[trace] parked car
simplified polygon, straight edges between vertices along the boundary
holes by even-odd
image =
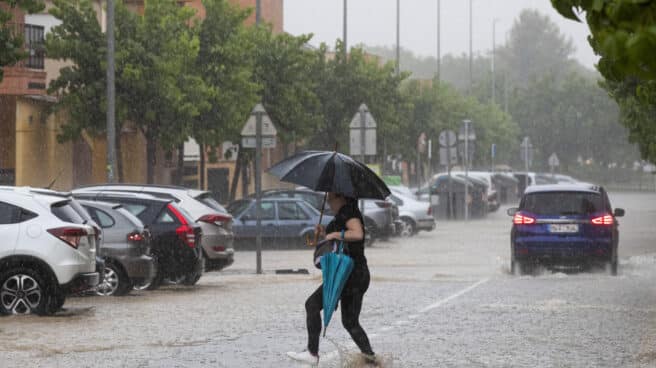
[[[494,174],[489,172],[481,171],[470,171],[467,175],[473,178],[484,182],[486,186],[486,193],[487,207],[490,212],[494,212],[498,210],[500,206],[500,201],[495,182],[493,179]],[[458,171],[459,172],[452,172],[453,175],[464,176],[466,173]]]
[[[420,231],[432,231],[436,226],[435,220],[432,214],[432,210],[430,204],[426,202],[417,201],[416,199],[409,197],[394,189],[392,189],[392,194],[389,198],[399,207],[399,217],[402,222],[402,228],[400,236],[407,237],[414,235]]]
[[[527,188],[521,200],[519,208],[510,208],[507,213],[513,217],[513,224],[511,232],[511,268],[514,273],[530,273],[536,263],[595,263],[603,262],[614,276],[617,272],[618,262],[618,244],[619,238],[617,217],[624,216],[624,209],[613,209],[603,187],[578,184],[560,185],[538,185]]]
[[[366,241],[367,246],[370,246],[376,238],[385,238],[396,234],[398,229],[400,230],[401,224],[398,218],[398,210],[392,202],[388,201],[365,200],[360,203],[360,207],[362,211],[362,202],[364,202],[364,209],[363,213]],[[263,191],[263,198],[296,198],[304,200],[311,204],[314,208],[320,211],[323,204],[324,197],[324,193],[317,192],[306,189],[275,189]],[[324,214],[331,216],[333,215],[327,205],[324,209]],[[250,195],[251,198],[255,195]]]
[[[33,193],[30,188],[0,187],[0,238],[4,239],[0,244],[0,314],[24,314],[35,313],[45,315],[54,313],[63,305],[67,294],[81,292],[95,287],[99,281],[96,259],[98,236],[97,230],[83,219],[72,207],[70,198]]]
[[[149,232],[138,218],[121,206],[123,205],[94,201],[78,201],[102,229],[103,233],[103,242],[99,249],[99,253],[103,258],[105,262],[103,282],[96,289],[97,294],[103,296],[120,296],[128,294],[134,285],[141,285],[151,282],[156,273],[156,262],[151,253],[151,237]]]
[[[202,230],[201,242],[206,271],[219,271],[234,263],[234,247],[233,243],[234,235],[232,228],[233,219],[226,209],[213,198],[211,192],[196,190],[175,186],[148,185],[138,184],[134,185],[126,184],[106,184],[102,185],[85,187],[75,191],[79,193],[94,191],[113,191],[148,194],[160,198],[168,199],[173,201],[191,215],[192,219],[198,223]]]
[[[268,249],[298,247],[306,245],[306,238],[314,236],[314,229],[319,220],[320,214],[314,207],[304,200],[293,198],[264,198],[261,204],[261,224],[263,228],[262,237],[263,246]],[[233,202],[228,207],[235,220],[233,227],[238,244],[243,247],[253,249],[257,233],[256,200],[248,198]],[[324,215],[321,223],[325,226],[332,220],[332,216]]]
[[[157,272],[151,283],[144,285],[137,285],[151,290],[159,287],[164,279],[182,283],[186,285],[193,285],[200,279],[203,269],[203,262],[202,251],[200,247],[201,229],[184,210],[173,201],[144,194],[121,192],[113,192],[73,191],[74,197],[78,199],[118,203],[141,220],[151,233],[152,243],[151,251],[157,262]]]
[[[556,184],[559,182],[557,180],[551,177],[551,175],[543,174],[532,172],[516,172],[512,174],[519,180],[519,194],[524,193],[527,187],[533,185],[543,185]]]

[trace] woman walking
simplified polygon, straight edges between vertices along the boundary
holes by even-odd
[[[349,198],[337,193],[328,193],[327,202],[335,216],[325,230],[318,224],[316,230],[319,236],[331,241],[345,241],[344,252],[354,260],[354,268],[341,293],[340,302],[341,316],[343,325],[359,348],[365,359],[368,363],[375,363],[376,359],[367,335],[359,323],[359,319],[364,295],[368,288],[370,281],[370,275],[364,252],[364,244],[365,234],[363,217],[358,207],[357,200],[353,198]],[[289,357],[295,360],[315,365],[319,363],[319,340],[322,327],[321,311],[323,307],[323,284],[307,299],[306,304],[308,340],[307,350],[299,353],[293,352],[288,353]]]

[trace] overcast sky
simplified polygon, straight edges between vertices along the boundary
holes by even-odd
[[[510,28],[523,8],[534,8],[547,15],[558,25],[563,33],[572,38],[576,47],[575,57],[584,65],[592,68],[597,60],[586,39],[589,33],[587,25],[564,19],[553,9],[549,0],[473,0],[473,48],[475,53],[490,50],[492,46],[492,19],[498,18],[496,37],[497,44],[503,43]],[[312,44],[317,45],[324,41],[333,48],[335,40],[342,37],[343,0],[284,0],[284,29],[291,34],[314,33]],[[348,0],[348,46],[361,43],[374,46],[379,45],[394,46],[396,41],[396,0]],[[424,56],[437,55],[436,35],[437,0],[401,0],[401,46]],[[468,52],[469,32],[469,0],[441,0],[442,24],[441,50],[443,55],[447,53],[457,54]]]

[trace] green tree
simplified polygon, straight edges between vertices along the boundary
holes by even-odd
[[[253,81],[253,71],[256,63],[252,56],[255,48],[251,30],[243,25],[244,21],[250,14],[250,10],[243,10],[225,0],[205,0],[203,4],[207,14],[200,27],[200,48],[196,64],[197,73],[202,76],[209,89],[208,94],[209,109],[205,109],[193,122],[191,134],[199,144],[202,152],[206,152],[206,147],[216,147],[226,140],[238,140],[240,130],[244,120],[257,100],[257,93],[260,89],[259,85]],[[200,161],[201,185],[204,180],[205,155],[203,154]]]
[[[563,16],[576,21],[580,21],[578,13],[585,13],[586,23],[590,26],[591,35],[588,40],[594,51],[600,58],[597,68],[606,80],[605,87],[613,98],[617,101],[620,107],[623,124],[629,129],[631,141],[638,143],[642,157],[656,163],[656,127],[653,120],[656,100],[656,61],[653,57],[653,51],[656,46],[656,32],[654,26],[656,15],[656,3],[648,0],[552,0],[552,4]]]
[[[328,149],[333,149],[336,142],[341,151],[348,151],[349,133],[349,124],[360,104],[365,103],[376,120],[378,125],[378,154],[384,154],[387,146],[390,153],[398,132],[399,122],[398,112],[402,102],[399,87],[402,81],[407,78],[408,73],[402,73],[398,77],[394,72],[394,67],[392,63],[380,64],[380,59],[370,54],[366,54],[362,48],[352,48],[346,58],[340,42],[335,45],[336,54],[329,53],[325,45],[321,46],[319,52],[321,62],[316,71],[318,82],[316,86],[316,93],[321,103],[321,115],[323,119],[317,130],[316,134],[310,142],[312,147]]]
[[[18,28],[12,26],[13,12],[19,10],[29,13],[35,13],[44,9],[44,3],[39,0],[5,0],[0,5],[0,45],[4,45],[0,50],[0,82],[3,78],[3,71],[1,67],[13,65],[27,56],[24,46],[24,40],[22,34],[17,32]]]
[[[122,70],[119,77],[125,89],[126,118],[135,123],[145,136],[147,143],[147,179],[150,184],[154,181],[154,166],[157,147],[167,150],[178,148],[192,133],[193,122],[202,112],[209,108],[207,96],[210,92],[203,80],[202,76],[194,72],[195,63],[199,50],[198,30],[193,20],[194,10],[188,7],[180,7],[176,3],[165,0],[152,0],[145,3],[143,15],[137,17],[137,22],[121,60]]]

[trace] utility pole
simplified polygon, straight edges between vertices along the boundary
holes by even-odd
[[[492,83],[492,104],[496,104],[496,85],[495,64],[495,57],[496,35],[495,37],[496,31],[496,23],[500,20],[494,17],[493,22],[492,29],[492,56],[491,61]]]
[[[469,93],[472,94],[473,92],[473,82],[472,71],[473,67],[472,42],[473,44],[472,37],[472,29],[473,31],[472,19],[473,9],[472,11],[473,0],[470,0],[469,3]]]
[[[400,73],[400,0],[397,0],[396,5],[397,5],[396,30],[396,75],[398,76]]]
[[[437,79],[438,83],[440,81],[441,69],[441,0],[437,0]]]
[[[344,0],[343,3],[343,44],[345,59],[348,53],[347,38],[347,0]]]
[[[116,135],[115,112],[115,62],[114,58],[115,54],[114,31],[114,0],[107,0],[107,8],[106,19],[107,27],[106,31],[107,43],[107,113],[106,117],[107,143],[107,181],[111,183],[116,182]]]

